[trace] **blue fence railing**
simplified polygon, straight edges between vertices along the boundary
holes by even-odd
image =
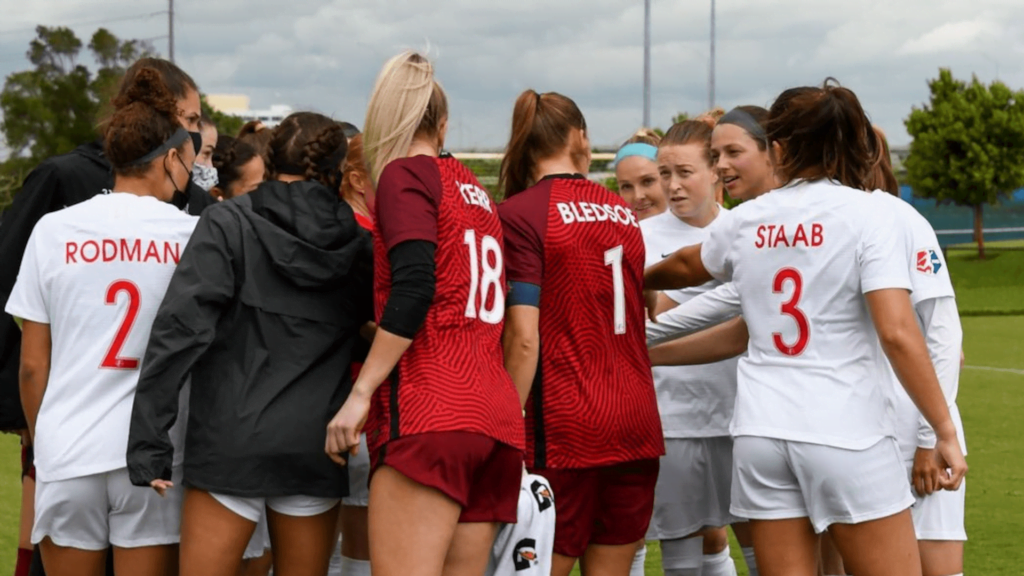
[[[912,204],[930,223],[939,234],[940,243],[944,246],[963,243],[973,242],[973,225],[974,219],[973,210],[969,207],[950,205],[937,205],[936,200],[914,197],[910,186],[901,186],[901,197]],[[986,241],[1010,240],[1024,239],[1024,190],[1019,190],[996,206],[986,206],[983,215],[983,224],[986,231],[985,237]]]

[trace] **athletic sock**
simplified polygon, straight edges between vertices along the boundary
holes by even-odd
[[[371,576],[371,567],[369,561],[359,560],[346,557],[342,557],[341,576]]]
[[[29,549],[18,548],[17,553],[16,568],[15,566],[14,576],[28,576],[31,564],[33,551]]]
[[[331,556],[327,573],[327,576],[342,576],[343,557],[341,555],[340,550],[340,546],[335,546],[334,550]]]
[[[756,562],[754,548],[752,547],[743,547],[741,550],[748,568],[749,576],[759,576],[759,574]]]
[[[728,545],[726,548],[717,554],[703,555],[701,571],[702,576],[737,576],[736,566],[730,555],[730,551]]]
[[[647,548],[645,544],[635,554],[631,567],[630,576],[645,576],[645,564],[647,553]]]
[[[665,576],[702,576],[702,559],[703,537],[699,536],[687,539],[661,540],[662,556],[662,564]]]

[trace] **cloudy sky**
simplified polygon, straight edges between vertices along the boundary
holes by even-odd
[[[204,92],[247,94],[256,109],[279,103],[319,111],[362,125],[365,105],[377,71],[388,57],[405,48],[427,49],[451,100],[449,149],[501,147],[506,139],[513,100],[525,88],[561,92],[575,99],[585,113],[595,145],[616,145],[631,134],[642,122],[643,0],[176,0],[176,61],[195,77]],[[796,85],[817,84],[830,74],[857,92],[874,121],[884,127],[895,145],[909,141],[901,121],[928,96],[926,81],[948,66],[961,78],[976,73],[984,82],[999,78],[1014,88],[1024,88],[1024,1],[1015,0],[717,0],[717,104],[726,108],[743,103],[767,106],[782,89]],[[167,0],[0,0],[0,75],[28,67],[24,54],[36,24],[69,25],[84,41],[102,24],[122,38],[152,38],[157,49],[166,54]],[[665,128],[676,111],[698,113],[707,108],[710,0],[652,0],[652,120]]]

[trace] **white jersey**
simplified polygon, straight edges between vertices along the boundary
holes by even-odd
[[[129,425],[140,366],[154,319],[176,265],[198,219],[154,198],[120,193],[99,196],[43,217],[33,229],[6,312],[21,319],[50,325],[52,346],[49,377],[37,419],[35,434],[35,460],[39,481],[52,482],[125,468]],[[172,431],[176,464],[181,462],[182,424]]]
[[[828,181],[798,182],[742,204],[714,226],[700,253],[705,267],[717,280],[735,282],[750,335],[748,355],[739,361],[737,406],[731,429],[734,436],[749,435],[826,445],[853,450],[864,450],[887,436],[895,437],[894,411],[888,364],[881,349],[863,294],[882,289],[911,289],[906,262],[906,240],[892,211],[881,210],[870,194]]]
[[[718,286],[710,291],[702,293],[678,306],[658,315],[657,322],[647,322],[646,333],[648,346],[653,346],[660,343],[683,337],[716,325],[741,314],[741,302],[734,284],[730,282]]]
[[[907,202],[882,191],[877,191],[872,195],[889,210],[894,211],[908,237],[907,243],[910,249],[907,262],[913,290],[912,297],[917,317],[950,412],[962,449],[967,453],[961,417],[956,402],[958,391],[963,333],[949,271],[935,232],[927,220]],[[917,447],[933,448],[936,442],[935,433],[916,407],[893,372],[891,378],[896,394],[898,442],[905,459],[912,459]]]
[[[555,535],[556,510],[554,504],[554,496],[547,480],[540,476],[524,473],[517,510],[517,523],[502,525],[495,539],[488,567],[485,574],[489,576],[521,575],[526,576],[550,576]]]
[[[696,366],[654,367],[653,374],[664,434],[668,438],[695,438],[728,436],[736,397],[737,359]],[[697,228],[682,221],[669,211],[642,221],[640,225],[646,249],[646,266],[652,266],[681,248],[703,243],[727,211],[723,207],[717,218],[705,228]],[[701,286],[666,292],[667,296],[680,305],[719,286],[721,282],[711,281]]]

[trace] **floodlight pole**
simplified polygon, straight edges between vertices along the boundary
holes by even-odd
[[[168,19],[168,60],[173,63],[175,61],[174,50],[174,0],[169,0]]]
[[[715,0],[711,0],[710,33],[710,53],[708,95],[708,99],[709,103],[708,108],[710,110],[714,108],[715,104],[715,52],[716,42],[715,33],[716,25],[715,21],[716,17],[715,12]]]
[[[651,0],[645,0],[644,13],[644,43],[643,96],[644,100],[643,105],[643,127],[650,127],[651,123],[650,115],[651,101],[651,53]]]

